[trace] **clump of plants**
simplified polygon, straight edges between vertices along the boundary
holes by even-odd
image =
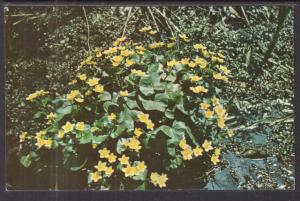
[[[161,40],[157,33],[149,25],[140,29],[141,35],[138,42],[123,36],[115,40],[110,47],[95,48],[78,66],[77,77],[70,81],[67,94],[51,94],[45,89],[41,89],[31,94],[26,98],[33,108],[38,110],[34,117],[44,127],[36,128],[31,128],[23,132],[19,136],[22,147],[20,161],[26,167],[30,167],[40,160],[42,152],[53,150],[61,151],[65,167],[75,171],[85,171],[88,184],[90,189],[138,189],[165,188],[172,187],[172,178],[176,178],[185,167],[192,161],[196,160],[200,161],[200,166],[210,167],[219,164],[221,157],[221,149],[218,143],[219,138],[233,136],[233,131],[226,126],[226,101],[222,99],[222,90],[229,81],[230,70],[225,66],[225,56],[220,52],[211,51],[201,42],[193,43],[186,34],[181,33],[176,36]],[[71,163],[75,157],[85,158],[82,163],[75,168]]]

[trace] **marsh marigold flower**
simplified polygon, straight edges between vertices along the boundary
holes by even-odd
[[[202,146],[206,152],[207,152],[213,149],[213,148],[210,141],[206,140],[205,140],[203,144],[202,145]]]

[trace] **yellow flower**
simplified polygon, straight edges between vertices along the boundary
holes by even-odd
[[[129,165],[127,165],[127,166],[122,168],[123,173],[124,171],[125,177],[134,176],[135,172],[135,168]]]
[[[122,155],[122,157],[117,160],[119,160],[121,165],[129,165],[129,157],[125,156],[127,155]]]
[[[210,105],[209,104],[204,102],[205,103],[201,103],[200,106],[202,110],[204,110],[208,109]]]
[[[77,76],[80,80],[85,81],[87,78],[86,74],[81,74],[77,75]]]
[[[98,84],[94,87],[93,91],[94,91],[98,93],[102,93],[104,91],[104,87],[105,86]]]
[[[19,136],[19,142],[24,142],[28,134],[27,132],[22,132]]]
[[[139,76],[142,77],[146,76],[146,73],[140,70],[137,70],[133,69],[132,68],[131,73]]]
[[[197,64],[201,67],[199,68],[203,68],[202,69],[206,67],[207,66],[207,62],[203,59],[198,57],[196,57],[195,62]]]
[[[181,61],[182,64],[185,65],[189,64],[189,59],[187,58],[182,58]]]
[[[185,139],[182,139],[179,144],[179,147],[183,149],[187,149],[189,147],[188,144],[187,144]]]
[[[189,62],[188,65],[190,68],[194,68],[196,65],[196,63],[194,62]]]
[[[223,62],[224,64],[224,59],[217,57],[217,61],[222,64]]]
[[[105,173],[109,178],[111,176],[114,171],[114,169],[110,166],[105,169]]]
[[[190,87],[190,90],[195,93],[203,93],[201,92],[205,93],[209,91],[208,90],[202,86],[198,86],[194,87]]]
[[[221,148],[215,148],[215,150],[214,155],[219,156],[220,156],[221,152]]]
[[[216,107],[214,108],[217,115],[219,116],[223,116],[224,115],[226,111],[221,105],[216,105],[218,106],[214,106]]]
[[[135,52],[128,50],[123,50],[122,52],[121,50],[121,55],[125,57],[127,57],[133,54]],[[120,58],[116,60],[113,61],[120,63],[123,59],[124,58]]]
[[[80,94],[79,90],[72,90],[69,94],[68,93],[66,97],[68,101],[69,99],[71,101],[75,99],[76,97],[76,96],[80,95]]]
[[[150,174],[151,183],[155,184],[153,185],[155,186],[159,186],[160,188],[165,187],[166,187],[166,183],[168,179],[166,174],[163,174],[159,175],[158,173],[154,172]]]
[[[231,137],[234,136],[234,133],[232,129],[228,129],[227,134],[230,138]]]
[[[168,42],[167,47],[170,48],[174,47],[176,43],[174,42],[170,43],[169,44]]]
[[[199,49],[204,50],[207,48],[202,44],[197,44],[193,45],[194,49],[198,50]]]
[[[146,26],[142,28],[138,31],[142,32],[146,32],[151,30],[153,28],[150,26]]]
[[[117,52],[117,48],[115,47],[111,47],[107,50],[103,51],[103,54],[110,55],[108,54],[112,54],[116,52]]]
[[[197,147],[193,149],[193,152],[196,157],[203,155],[203,149],[201,147],[197,146]]]
[[[97,182],[102,178],[98,171],[91,173],[91,178],[93,182]]]
[[[94,77],[90,79],[88,79],[87,84],[92,87],[93,86],[97,85],[99,81],[99,79]]]
[[[202,55],[206,58],[209,58],[210,56],[207,50],[201,50]]]
[[[213,74],[213,78],[219,80],[223,78],[223,76],[219,73],[215,74]]]
[[[192,158],[193,151],[189,148],[187,148],[183,150],[182,149],[181,153],[183,157],[184,160],[191,160]]]
[[[50,112],[46,117],[46,119],[51,120],[55,120],[56,118],[56,114],[52,112]]]
[[[227,75],[232,71],[228,70],[229,69],[225,66],[220,66],[219,69],[226,75]]]
[[[145,51],[146,49],[142,46],[136,46],[135,49],[141,51]]]
[[[67,122],[66,123],[62,128],[64,131],[64,133],[67,133],[73,131],[74,127],[74,124],[71,124],[69,121]]]
[[[211,110],[209,108],[206,112],[205,110],[205,117],[208,118],[212,118],[214,114],[215,113]]]
[[[140,135],[142,134],[142,132],[141,128],[135,128],[134,131],[134,133],[137,138],[141,136]]]
[[[219,156],[213,155],[212,154],[211,161],[215,166],[220,160],[219,159]]]
[[[49,92],[42,90],[38,90],[40,91],[37,91],[29,95],[26,99],[26,100],[31,101],[32,101],[38,97],[47,95],[48,93],[49,95]]]
[[[173,37],[169,37],[170,40],[176,41],[176,37],[174,35]]]
[[[211,141],[205,140],[203,144],[202,145],[202,146],[206,152],[207,152],[213,149],[212,144],[211,146]]]
[[[117,41],[122,42],[124,42],[126,39],[126,37],[124,36],[119,38],[118,37]]]
[[[139,120],[144,123],[148,121],[149,119],[149,114],[145,114],[142,112],[141,111],[138,115]]]
[[[153,130],[155,125],[154,124],[151,120],[147,120],[149,121],[145,122],[147,129],[152,130]]]
[[[88,96],[92,94],[92,92],[93,91],[89,90],[85,92],[85,95]]]
[[[81,131],[85,130],[85,126],[84,122],[78,122],[76,125],[76,130]]]
[[[98,144],[93,143],[92,146],[93,149],[96,149],[98,145]]]
[[[102,148],[104,149],[100,149],[98,152],[100,156],[100,158],[108,158],[110,154],[110,151],[106,148]]]
[[[124,64],[128,67],[132,66],[134,63],[134,61],[129,59],[125,61],[127,62]]]
[[[225,119],[223,117],[219,117],[218,120],[218,127],[222,129],[223,128],[225,127]]]
[[[174,59],[172,60],[167,62],[167,66],[170,68],[171,68],[178,64],[179,62]]]
[[[127,90],[123,91],[120,91],[120,96],[125,97],[127,97],[129,94]]]
[[[196,82],[202,79],[202,78],[196,75],[190,77],[191,82]]]
[[[146,166],[144,161],[140,162],[142,161],[138,161],[136,167],[135,165],[136,175],[140,174],[140,173],[145,171],[147,167],[148,166]]]
[[[153,35],[157,33],[157,31],[152,30],[148,33],[152,35]]]
[[[216,98],[216,96],[213,96],[211,99],[212,103],[214,106],[219,104],[219,100],[220,99]]]
[[[150,44],[149,43],[149,48],[152,49],[158,48],[164,46],[164,42],[155,42]]]
[[[97,52],[99,53],[96,53],[96,57],[98,58],[102,57],[102,53],[101,52]]]
[[[91,127],[90,131],[91,129],[91,132],[94,132],[98,130],[98,128],[96,127]]]
[[[94,166],[96,170],[97,169],[100,173],[100,171],[105,171],[107,167],[105,162],[98,161],[98,164]]]
[[[183,38],[183,41],[188,42],[190,41],[186,35],[187,34],[179,34],[179,36],[182,40]]]
[[[125,144],[125,146],[127,146],[131,149],[137,152],[139,152],[139,151],[141,148],[140,141],[135,137],[131,137],[133,138],[129,138],[129,139]]]
[[[115,162],[117,157],[116,156],[116,155],[112,153],[111,152],[107,158],[109,162],[110,163],[114,163]]]
[[[218,56],[223,59],[226,57],[221,53],[218,53]]]
[[[116,119],[116,115],[113,113],[112,113],[108,116],[108,120],[111,121],[112,121]]]
[[[85,102],[84,101],[84,99],[80,98],[75,98],[75,101],[79,103]]]

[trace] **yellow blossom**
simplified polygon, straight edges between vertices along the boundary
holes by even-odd
[[[157,33],[157,31],[152,30],[148,33],[152,35],[153,35]]]
[[[220,156],[221,152],[221,148],[215,148],[214,155],[219,156]]]
[[[106,163],[104,162],[99,161],[97,165],[94,166],[96,170],[97,169],[100,173],[100,171],[105,171],[107,167]]]
[[[193,151],[189,148],[182,150],[181,153],[182,155],[184,160],[191,160],[192,158]]]
[[[218,56],[223,59],[226,57],[221,53],[218,53]]]
[[[135,49],[141,51],[145,51],[146,49],[142,46],[136,46]]]
[[[140,128],[135,128],[134,131],[134,133],[137,138],[141,136],[140,135],[142,134],[142,129]]]
[[[47,121],[48,120],[55,120],[57,115],[55,113],[51,112],[46,116]]]
[[[58,132],[58,136],[57,134],[58,138],[63,138],[65,134],[64,130],[62,129],[61,128]]]
[[[26,99],[27,100],[32,102],[33,100],[41,96],[45,96],[45,95],[49,94],[49,92],[42,90],[38,90],[40,91],[37,91],[29,95]]]
[[[225,119],[223,117],[219,117],[218,120],[218,127],[222,129],[223,128],[225,127]]]
[[[91,173],[91,178],[93,182],[97,182],[102,178],[98,171]]]
[[[167,66],[170,68],[173,67],[179,63],[179,62],[174,59],[172,60],[167,62]]]
[[[201,103],[200,106],[202,110],[204,110],[208,109],[210,105],[209,104],[204,102],[205,103]]]
[[[111,152],[107,158],[109,162],[110,163],[114,163],[115,162],[117,157],[116,156],[116,155],[112,153]]]
[[[134,54],[134,52],[129,50],[123,50],[122,52],[121,50],[121,55],[125,57],[127,57]],[[124,58],[120,58],[115,61],[116,62],[120,63],[123,59]]]
[[[120,91],[119,95],[120,93],[120,96],[125,97],[127,97],[129,94],[127,90],[123,91]]]
[[[90,79],[88,79],[87,84],[92,87],[93,86],[97,85],[99,81],[99,79],[94,77]]]
[[[114,169],[110,166],[105,169],[105,173],[109,178],[111,176],[114,171]]]
[[[84,101],[84,99],[80,98],[75,98],[75,101],[79,103],[85,102]]]
[[[190,68],[194,68],[196,65],[196,63],[194,62],[189,62],[188,65]]]
[[[78,122],[76,125],[76,130],[81,131],[83,131],[85,129],[85,125],[84,122]]]
[[[211,99],[213,105],[215,106],[219,104],[219,99],[217,98],[215,97],[217,96],[213,96]]]
[[[147,32],[151,30],[153,28],[150,26],[146,26],[142,28],[138,31],[143,32]]]
[[[137,70],[133,69],[132,68],[131,73],[139,76],[142,77],[146,76],[146,73],[140,70]]]
[[[67,133],[73,131],[74,127],[74,124],[71,124],[69,121],[67,122],[66,123],[62,128],[64,131],[64,133]]]
[[[151,120],[147,120],[149,121],[145,122],[147,129],[152,130],[153,130],[155,125],[154,124]]]
[[[91,129],[91,132],[94,132],[98,130],[98,128],[96,127],[91,127],[90,131]]]
[[[214,109],[216,113],[218,116],[223,116],[226,112],[226,111],[221,105],[217,105],[217,107],[216,105]]]
[[[202,78],[196,75],[190,77],[191,82],[196,82],[202,79]]]
[[[98,93],[102,93],[104,91],[104,87],[105,86],[98,84],[94,87],[93,91],[94,91]]]
[[[203,93],[201,92],[205,93],[209,91],[208,90],[202,86],[198,86],[194,87],[190,87],[190,90],[195,93]]]
[[[153,172],[155,173],[151,173],[150,177],[151,181],[155,186],[159,186],[160,188],[165,187],[166,187],[166,183],[168,179],[166,174],[164,174],[158,175],[160,174]]]
[[[219,156],[213,155],[212,154],[211,161],[215,166],[220,160],[219,159]]]
[[[185,65],[189,64],[189,59],[187,58],[182,58],[181,60],[181,64]]]
[[[212,144],[211,146],[211,141],[205,140],[203,144],[202,145],[202,146],[206,152],[207,152],[213,149]]]
[[[112,121],[116,119],[116,115],[113,113],[112,113],[108,116],[108,120],[111,121]]]
[[[133,65],[134,63],[134,61],[129,59],[127,60],[126,61],[125,66],[129,67]]]
[[[24,142],[28,134],[27,132],[22,132],[19,136],[19,142]]]
[[[231,137],[234,136],[234,133],[232,129],[228,129],[227,134],[230,138]]]
[[[123,173],[124,171],[125,177],[127,177],[134,176],[135,172],[135,167],[133,167],[129,165],[127,165],[127,166],[122,168]]]
[[[125,146],[127,146],[131,149],[137,152],[139,152],[139,151],[141,148],[140,142],[137,138],[133,137],[132,138],[128,138],[130,139],[125,143]]]
[[[201,147],[197,146],[197,147],[193,149],[193,152],[196,157],[203,155],[203,149]]]
[[[205,117],[208,118],[212,118],[214,114],[215,113],[211,110],[209,109],[205,111]]]
[[[140,173],[145,171],[147,167],[148,166],[146,166],[144,161],[138,161],[136,167],[135,165],[136,175],[140,174]]]
[[[174,42],[170,43],[168,43],[167,46],[167,48],[171,48],[175,46],[176,43]]]
[[[110,151],[106,148],[102,148],[104,149],[100,149],[98,152],[100,156],[100,158],[108,158],[110,154]]]
[[[86,74],[81,74],[77,75],[77,76],[80,80],[85,81],[87,78]]]
[[[193,45],[194,49],[198,50],[199,49],[204,50],[207,48],[202,44],[197,44]]]
[[[76,96],[80,95],[80,94],[79,90],[72,90],[69,94],[68,93],[66,97],[68,101],[69,99],[71,101],[75,99],[76,97]]]
[[[219,66],[219,70],[221,71],[226,75],[227,75],[232,71],[228,70],[228,68],[226,66]]]
[[[121,165],[129,165],[129,157],[125,156],[127,155],[122,155],[122,157],[117,160],[119,160]]]
[[[188,144],[187,144],[185,139],[182,139],[179,144],[179,147],[183,149],[187,149],[189,147]]]
[[[138,117],[140,121],[144,123],[148,121],[149,119],[149,114],[145,114],[142,112],[138,114]]]
[[[190,41],[187,36],[186,34],[179,34],[179,36],[182,40],[183,38],[183,41],[188,42]]]

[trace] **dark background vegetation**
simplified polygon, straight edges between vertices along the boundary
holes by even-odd
[[[45,160],[47,169],[37,173],[32,170],[23,168],[18,161],[19,154],[18,133],[31,127],[40,126],[35,122],[30,120],[35,112],[34,108],[29,107],[25,99],[27,95],[34,91],[42,88],[54,93],[65,94],[67,84],[74,76],[75,70],[82,59],[87,56],[88,42],[92,48],[110,45],[114,39],[121,36],[123,32],[132,38],[139,37],[137,30],[143,26],[150,24],[163,36],[169,36],[173,33],[183,32],[189,35],[195,41],[203,40],[210,49],[217,50],[224,50],[227,57],[227,62],[233,76],[230,83],[226,88],[223,99],[229,100],[228,111],[230,115],[228,125],[235,130],[235,137],[222,140],[225,163],[217,169],[212,170],[206,175],[204,189],[294,189],[294,86],[294,48],[293,9],[288,7],[245,6],[225,7],[196,7],[143,7],[132,8],[124,7],[48,7],[8,7],[5,12],[6,56],[6,161],[7,168],[6,183],[8,189],[41,188],[61,189],[86,188],[86,182],[82,175],[61,169],[57,172],[55,167],[59,161],[54,162],[55,153]],[[195,178],[195,182],[202,180],[204,178]]]

